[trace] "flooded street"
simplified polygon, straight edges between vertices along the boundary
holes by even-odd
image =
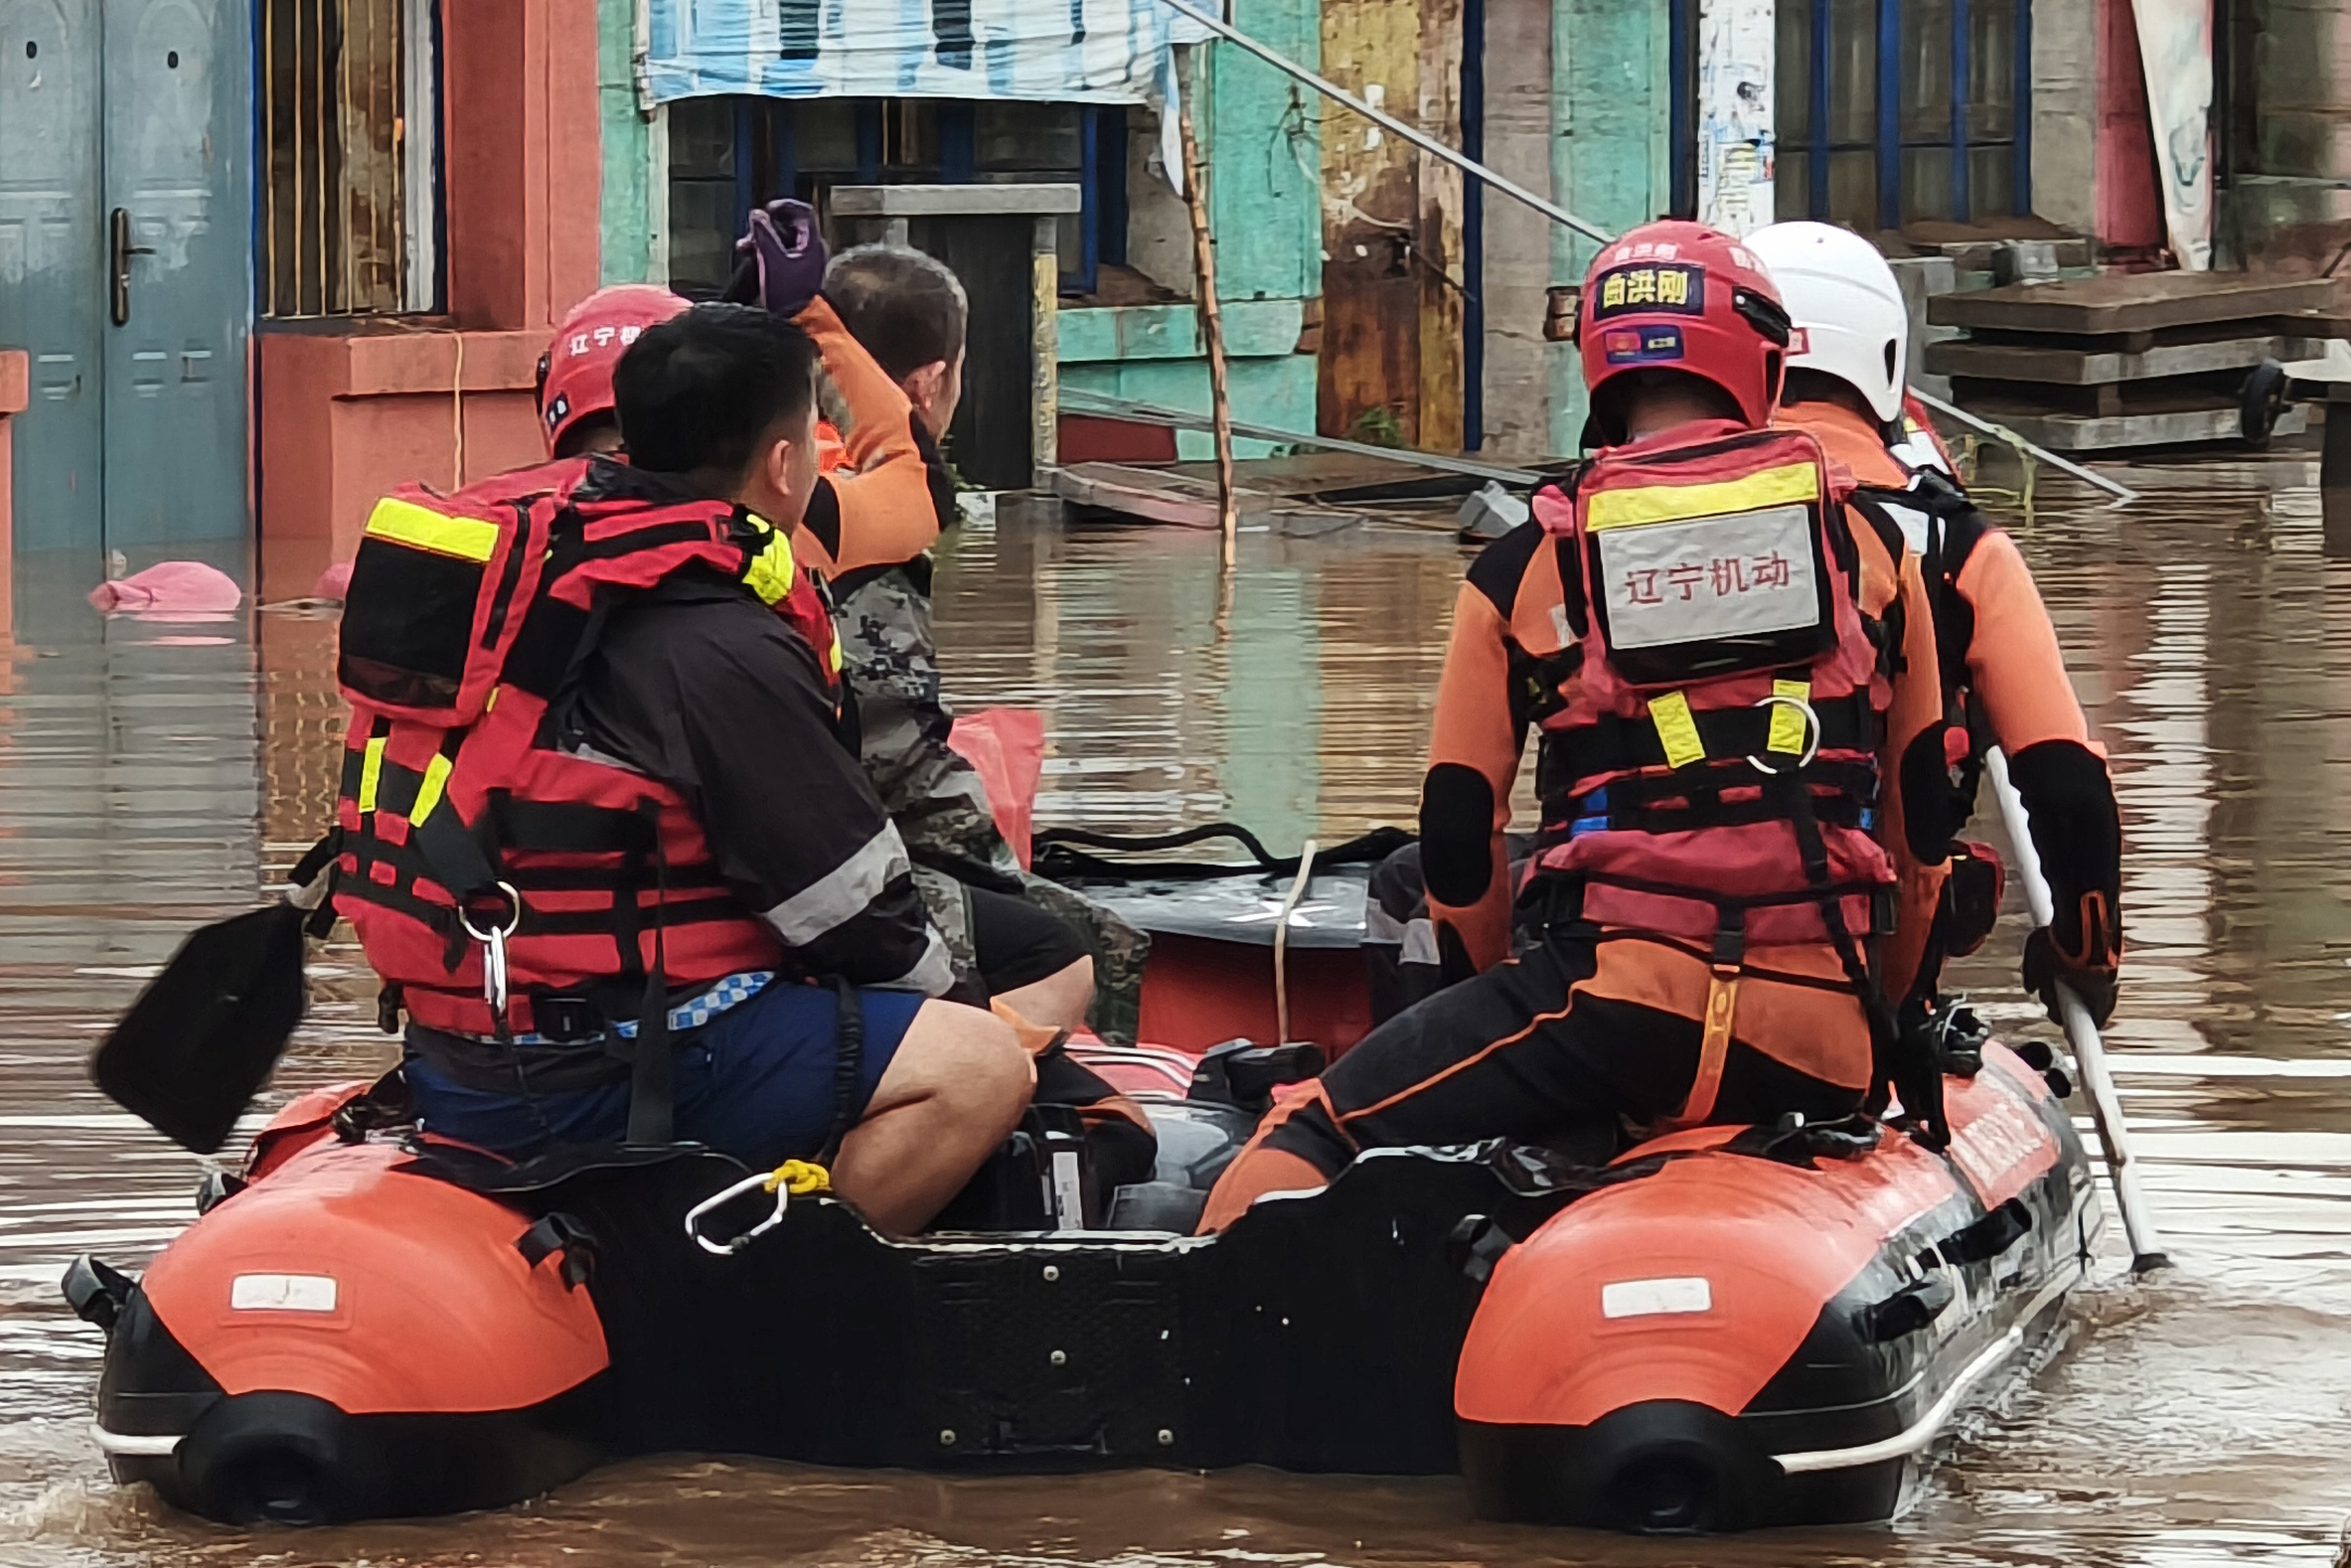
[[[21,561],[0,657],[0,1564],[757,1564],[1415,1567],[1466,1564],[2330,1564],[2351,1499],[2351,561],[2323,557],[2315,460],[2134,470],[2148,500],[2123,513],[2049,481],[2021,537],[2066,644],[2077,687],[2114,761],[2124,826],[2125,986],[2109,1039],[2176,1270],[2134,1284],[2114,1249],[2059,1350],[1952,1440],[1917,1504],[1891,1527],[1646,1543],[1472,1521],[1459,1484],[1159,1473],[966,1482],[670,1459],[605,1470],[530,1506],[449,1521],[255,1535],[194,1522],[110,1486],[87,1426],[101,1338],[64,1311],[56,1280],[78,1251],[137,1266],[189,1220],[202,1166],[99,1098],[82,1073],[87,1049],[192,925],[247,907],[327,821],[342,739],[330,616],[276,608],[205,625],[96,616],[69,571]],[[1465,555],[1445,533],[1383,527],[1307,540],[1246,537],[1230,595],[1220,594],[1214,539],[1176,530],[1000,531],[976,525],[943,549],[937,615],[951,692],[965,707],[1005,703],[1043,709],[1052,743],[1037,822],[1151,832],[1231,817],[1280,852],[1413,817],[1436,676]],[[313,964],[317,1002],[271,1094],[374,1073],[392,1058],[356,948]],[[2056,1037],[2014,985],[2022,900],[2004,928],[1953,977],[2003,1033]]]

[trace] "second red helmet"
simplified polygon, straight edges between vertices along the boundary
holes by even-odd
[[[691,302],[664,287],[648,284],[622,284],[600,289],[577,304],[556,330],[539,367],[539,407],[545,439],[550,452],[557,450],[565,432],[585,418],[611,412],[615,405],[614,373],[620,356],[647,329],[689,310]]]
[[[1608,384],[1639,371],[1671,371],[1705,380],[1729,394],[1750,426],[1766,424],[1779,395],[1783,364],[1791,338],[1790,321],[1765,265],[1734,237],[1693,222],[1667,220],[1641,226],[1602,249],[1586,275],[1578,317],[1578,339],[1586,385],[1597,407]]]

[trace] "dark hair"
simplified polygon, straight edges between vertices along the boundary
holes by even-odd
[[[849,331],[889,377],[899,381],[927,364],[952,363],[964,352],[969,310],[967,294],[953,270],[920,250],[892,244],[869,244],[850,248],[833,259],[825,277],[824,294]]]
[[[1621,444],[1627,439],[1628,416],[1632,402],[1646,394],[1669,390],[1690,392],[1713,407],[1713,417],[1741,421],[1741,409],[1733,395],[1716,383],[1687,371],[1663,367],[1647,367],[1611,378],[1591,394],[1590,425],[1605,446]]]
[[[788,321],[752,306],[703,303],[644,332],[619,360],[614,377],[616,409],[630,464],[644,471],[671,474],[705,473],[735,479],[747,470],[763,439],[778,423],[804,415],[813,404],[816,350],[806,335]]]
[[[617,435],[618,419],[612,411],[606,410],[581,416],[572,421],[556,439],[551,455],[557,459],[572,457],[587,451],[607,433]]]

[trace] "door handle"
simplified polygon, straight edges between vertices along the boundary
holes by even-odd
[[[126,326],[130,316],[129,271],[131,256],[154,254],[153,248],[132,244],[131,218],[126,208],[112,209],[109,222],[110,285],[110,316],[113,326]]]

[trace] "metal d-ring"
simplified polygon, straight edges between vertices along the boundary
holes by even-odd
[[[1792,707],[1801,714],[1806,727],[1804,748],[1790,769],[1771,766],[1754,754],[1749,754],[1745,759],[1760,772],[1770,775],[1801,769],[1812,762],[1819,748],[1821,727],[1817,713],[1806,700],[1776,693],[1759,700],[1753,706],[1766,708],[1778,706]]]
[[[476,925],[462,903],[457,907],[461,925],[483,948],[484,1000],[503,1028],[509,994],[509,973],[506,947],[507,939],[519,926],[521,907],[519,891],[510,882],[498,881],[493,884],[507,900],[508,912],[504,924],[493,923],[486,930]]]
[[[476,925],[471,918],[469,911],[460,903],[458,910],[461,925],[475,940],[487,944],[495,938],[510,937],[519,926],[521,906],[519,891],[509,882],[501,880],[492,884],[507,900],[507,916],[503,925],[493,925],[488,931]]]

